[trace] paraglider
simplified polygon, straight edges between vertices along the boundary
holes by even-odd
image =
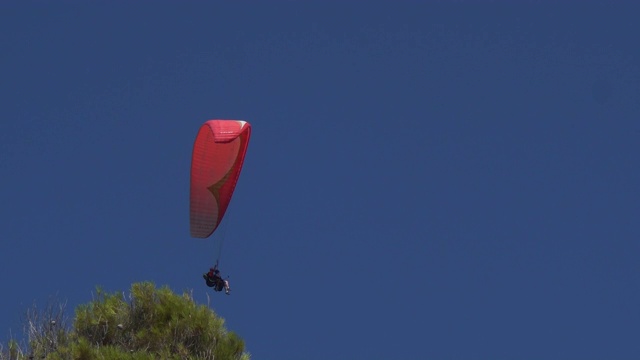
[[[207,286],[214,288],[215,291],[219,292],[224,289],[226,294],[230,296],[230,288],[228,279],[223,279],[220,274],[219,270],[217,269],[218,265],[217,262],[214,267],[210,269],[208,273],[203,274],[203,278],[204,278]]]
[[[249,122],[236,120],[209,120],[202,125],[196,137],[193,150],[191,166],[190,195],[190,233],[193,238],[207,238],[215,232],[223,218],[230,202],[242,169],[251,131]],[[219,275],[218,264],[218,259],[215,266],[203,275],[208,286],[213,287],[215,291],[220,291],[224,288],[229,295],[229,282]]]

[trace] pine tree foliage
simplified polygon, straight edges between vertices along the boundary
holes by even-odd
[[[50,307],[41,312],[34,310],[27,312],[26,331],[28,338],[28,351],[23,351],[15,341],[11,341],[6,349],[0,348],[0,360],[45,359],[58,360],[77,359],[81,360],[114,359],[192,359],[215,360],[232,359],[247,360],[251,357],[245,350],[243,340],[234,333],[226,330],[223,319],[219,317],[206,306],[196,304],[190,294],[176,295],[168,287],[157,288],[151,282],[133,284],[127,297],[124,293],[107,293],[99,288],[93,301],[76,308],[73,326],[67,326],[63,306],[58,308]]]

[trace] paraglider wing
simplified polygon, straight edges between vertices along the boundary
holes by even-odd
[[[202,125],[196,137],[193,150],[191,169],[190,194],[190,228],[191,236],[197,238],[207,238],[215,231],[222,219],[230,202],[242,168],[250,136],[251,128],[250,124],[244,121],[230,120],[209,120]]]

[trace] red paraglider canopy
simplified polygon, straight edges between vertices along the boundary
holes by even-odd
[[[197,135],[194,145],[191,168],[190,197],[190,228],[191,236],[197,238],[207,238],[214,232],[220,223],[229,205],[242,168],[250,136],[251,128],[250,124],[244,121],[232,120],[209,120],[203,124]]]

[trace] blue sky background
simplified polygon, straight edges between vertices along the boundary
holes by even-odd
[[[640,358],[640,224],[640,122],[640,50],[639,7],[631,2],[603,5],[585,2],[498,3],[372,2],[121,2],[0,4],[0,209],[1,249],[0,340],[21,333],[20,316],[34,301],[41,303],[57,293],[71,308],[91,300],[96,284],[109,291],[127,290],[133,282],[149,280],[179,292],[192,289],[197,301],[210,304],[244,340],[254,359],[634,359]],[[212,294],[200,276],[211,265],[220,235],[209,241],[189,238],[188,209],[190,153],[197,130],[204,121],[215,118],[248,120],[254,127],[247,157],[227,221],[221,267],[231,280],[233,295]]]

